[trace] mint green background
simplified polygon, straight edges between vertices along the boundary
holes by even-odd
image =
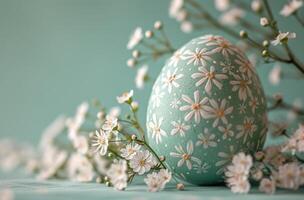
[[[150,28],[156,19],[160,19],[164,21],[168,34],[172,40],[175,47],[180,47],[190,39],[204,33],[223,34],[217,31],[206,28],[201,32],[195,32],[189,35],[180,32],[178,24],[173,20],[169,18],[167,13],[169,1],[159,0],[150,1],[136,0],[26,0],[0,0],[0,137],[8,136],[37,143],[41,131],[58,115],[64,113],[72,114],[76,106],[84,100],[90,100],[95,97],[99,98],[108,107],[116,104],[116,96],[122,92],[134,87],[134,77],[136,72],[126,67],[125,62],[130,56],[130,52],[125,48],[130,34],[137,25],[142,26],[146,29]],[[271,68],[272,63],[259,72],[266,92],[281,91],[291,100],[299,95],[298,89],[303,88],[303,83],[288,80],[286,86],[270,87],[266,79],[266,71]],[[290,18],[288,24],[286,19],[280,18],[280,23],[288,30],[298,32],[297,41],[291,41],[292,47],[297,50],[297,54],[301,56],[303,48],[304,34],[299,34],[304,29],[295,26],[295,20]],[[135,91],[135,95],[141,104],[141,116],[143,123],[145,120],[145,112],[152,84],[150,83],[145,91]],[[155,78],[164,63],[162,59],[160,62],[150,64],[150,70]],[[283,0],[273,0],[274,7],[278,9],[282,7]],[[205,1],[208,8],[213,9],[213,1]]]
[[[64,113],[72,114],[76,106],[84,100],[89,100],[95,97],[102,99],[106,106],[116,105],[115,97],[122,92],[135,86],[133,80],[136,72],[129,69],[124,65],[130,54],[125,47],[131,32],[138,25],[149,29],[155,20],[160,19],[164,21],[167,32],[176,47],[180,47],[190,39],[208,33],[227,35],[217,31],[207,29],[189,35],[181,33],[176,22],[168,18],[168,1],[162,0],[55,0],[0,0],[0,137],[13,137],[19,140],[36,143],[42,130],[58,115]],[[291,101],[300,94],[303,102],[303,83],[295,80],[284,81],[285,86],[273,87],[269,86],[266,73],[273,65],[267,65],[259,70],[267,94],[280,90]],[[279,24],[284,26],[284,31],[290,30],[298,33],[296,40],[290,42],[297,55],[303,55],[303,46],[304,36],[302,27],[296,27],[296,22],[293,18],[288,20],[281,18]],[[142,108],[140,114],[142,122],[145,122],[145,112],[152,84],[150,83],[146,90],[141,92],[135,91],[135,95],[141,103]],[[232,194],[226,189],[218,190],[218,188],[198,188],[199,192],[194,199],[206,195],[210,197],[217,196],[217,191],[223,195]],[[10,184],[20,192],[18,196],[30,199],[29,189],[20,186],[18,180]],[[158,62],[150,64],[150,69],[155,78],[163,65],[164,59]],[[64,191],[54,189],[54,194],[60,194],[63,200],[84,184],[79,184],[72,188],[66,195]],[[93,193],[99,189],[91,189],[88,185],[87,192],[100,199],[102,195],[113,196],[116,192],[106,194],[102,188],[99,195]],[[276,10],[282,7],[283,0],[270,0]],[[145,187],[134,186],[133,191],[144,191]],[[206,1],[206,7],[213,9],[212,1]],[[21,182],[28,186],[42,183],[35,183]],[[159,193],[163,197],[167,197],[167,193]],[[137,199],[146,194],[141,193]],[[62,185],[53,186],[59,189]],[[283,195],[280,199],[287,199]],[[252,199],[259,198],[255,195]],[[81,190],[75,194],[81,194]],[[229,198],[234,199],[235,195]]]

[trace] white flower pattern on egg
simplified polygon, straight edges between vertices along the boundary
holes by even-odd
[[[262,148],[264,143],[267,130],[266,101],[260,81],[253,66],[242,51],[223,37],[216,35],[207,35],[192,40],[174,53],[163,68],[153,87],[147,113],[147,128],[149,145],[159,154],[165,156],[168,166],[182,179],[195,184],[209,184],[218,183],[222,178],[225,168],[231,161],[233,155],[239,152],[254,151]]]

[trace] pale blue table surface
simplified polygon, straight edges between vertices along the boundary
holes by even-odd
[[[187,185],[185,191],[178,191],[173,184],[170,185],[163,191],[155,193],[146,192],[146,185],[143,184],[142,180],[135,180],[135,182],[124,191],[118,191],[100,184],[92,183],[79,183],[61,180],[38,181],[34,178],[30,177],[18,178],[18,173],[10,176],[0,176],[0,188],[3,189],[8,187],[14,191],[15,199],[18,200],[68,200],[66,199],[81,200],[85,199],[88,200],[95,200],[109,199],[114,200],[118,199],[139,200],[165,199],[186,200],[216,200],[227,199],[236,200],[234,199],[263,200],[271,199],[280,200],[304,200],[304,188],[298,191],[279,190],[275,195],[266,195],[258,191],[257,187],[254,187],[250,193],[246,195],[238,195],[234,194],[227,188],[223,186],[208,186],[200,187]]]

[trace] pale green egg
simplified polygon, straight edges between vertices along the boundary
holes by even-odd
[[[173,56],[168,60],[154,84],[147,111],[147,136],[149,143],[158,154],[166,157],[166,163],[176,176],[188,182],[199,185],[205,185],[216,184],[223,181],[225,167],[230,164],[232,156],[239,152],[255,152],[263,147],[267,130],[266,99],[259,78],[254,68],[246,56],[241,50],[224,38],[220,36],[207,35],[192,40],[175,52]]]

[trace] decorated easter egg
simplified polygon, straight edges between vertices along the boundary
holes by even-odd
[[[262,148],[265,140],[267,129],[266,104],[265,97],[259,78],[254,67],[243,52],[237,47],[221,36],[207,35],[192,40],[176,51],[164,66],[153,87],[147,111],[147,138],[150,145],[159,155],[165,156],[165,163],[177,177],[187,182],[199,185],[209,185],[223,182],[224,171],[234,155],[239,152],[253,153]]]

